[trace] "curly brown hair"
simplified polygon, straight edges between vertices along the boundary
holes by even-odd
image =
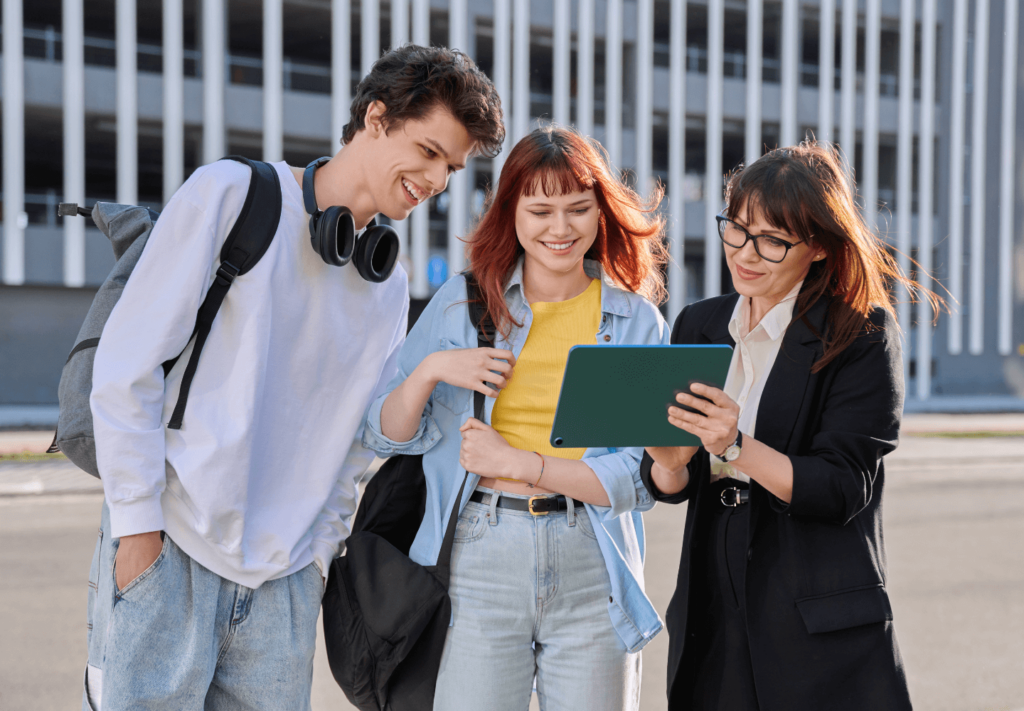
[[[381,101],[385,107],[382,121],[386,132],[402,126],[405,121],[421,119],[438,106],[443,108],[464,126],[477,145],[479,154],[492,158],[500,152],[505,134],[500,98],[492,82],[469,57],[457,50],[443,47],[425,47],[408,44],[387,52],[373,64],[370,73],[358,84],[350,109],[350,121],[343,127],[342,144],[348,144],[363,127],[367,109],[372,102]]]

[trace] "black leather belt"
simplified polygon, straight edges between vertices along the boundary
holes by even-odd
[[[721,504],[726,507],[734,508],[749,502],[749,490],[735,487],[728,487],[721,491],[719,497]]]
[[[527,511],[535,516],[547,515],[556,512],[564,512],[568,510],[568,504],[566,498],[562,495],[537,495],[526,499],[500,495],[497,507],[521,511]],[[474,491],[469,501],[485,504],[489,504],[492,495],[488,492]],[[582,502],[574,500],[575,509],[585,506]]]
[[[725,508],[735,508],[749,502],[749,485],[745,482],[741,482],[737,480],[729,478],[725,478],[712,483],[710,489],[709,494],[716,503]]]

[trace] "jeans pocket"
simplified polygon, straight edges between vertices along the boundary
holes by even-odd
[[[575,517],[576,527],[586,536],[595,541],[598,539],[594,530],[593,523],[585,509],[581,507],[576,509]]]
[[[464,511],[460,516],[457,523],[455,534],[455,541],[462,543],[470,542],[478,539],[482,537],[486,530],[486,524],[483,517],[479,513]]]
[[[111,573],[113,577],[113,587],[116,598],[121,598],[136,588],[156,571],[167,555],[170,542],[170,538],[164,533],[162,533],[163,541],[161,551],[151,565],[130,582],[122,589],[118,589],[116,578],[116,550],[115,553],[115,558]]]

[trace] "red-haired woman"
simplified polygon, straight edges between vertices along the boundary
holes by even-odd
[[[881,514],[885,455],[896,447],[904,390],[900,336],[886,282],[900,282],[914,290],[917,285],[902,276],[880,240],[864,226],[836,153],[812,143],[774,150],[733,175],[728,184],[726,212],[717,219],[725,255],[737,293],[693,303],[678,314],[671,343],[733,345],[735,349],[724,389],[693,385],[700,398],[680,394],[678,402],[699,412],[670,407],[669,422],[701,438],[701,448],[647,448],[641,472],[654,498],[671,503],[689,501],[677,588],[666,617],[670,635],[668,689],[670,709],[757,709],[904,710],[911,706],[887,593]]]
[[[548,126],[526,136],[510,151],[490,206],[469,239],[469,262],[487,312],[497,330],[495,348],[476,348],[476,331],[468,316],[466,277],[460,274],[441,287],[412,329],[399,357],[398,374],[371,408],[363,444],[384,456],[422,453],[427,489],[426,512],[409,556],[425,566],[435,564],[450,513],[456,505],[461,511],[453,550],[450,592],[454,613],[437,682],[434,707],[446,711],[465,709],[526,709],[535,676],[542,709],[634,710],[639,700],[640,650],[663,626],[643,590],[644,537],[640,512],[653,506],[638,471],[643,449],[554,449],[548,441],[568,350],[578,344],[667,343],[667,327],[654,304],[664,292],[659,269],[665,259],[661,219],[613,175],[597,147],[570,129]],[[474,390],[487,394],[487,425],[472,416]],[[472,472],[462,501],[455,501],[465,471]]]

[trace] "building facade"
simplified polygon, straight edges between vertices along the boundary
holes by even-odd
[[[888,240],[907,270],[947,295],[952,311],[933,324],[930,309],[901,300],[898,316],[906,336],[908,409],[1024,409],[1024,175],[1024,112],[1019,112],[1018,0],[544,0],[2,0],[3,223],[0,278],[0,425],[53,418],[58,374],[93,293],[113,263],[109,243],[83,220],[56,217],[57,202],[119,201],[159,207],[197,166],[231,153],[298,164],[337,150],[352,90],[382,50],[403,42],[444,44],[464,50],[496,81],[505,109],[510,145],[540,121],[571,123],[603,143],[627,180],[645,192],[659,180],[665,187],[671,251],[669,319],[686,303],[732,289],[713,222],[722,205],[723,174],[768,149],[813,137],[837,143],[850,161],[866,219]],[[423,300],[465,262],[462,241],[501,165],[502,157],[476,160],[400,229],[413,299]]]

